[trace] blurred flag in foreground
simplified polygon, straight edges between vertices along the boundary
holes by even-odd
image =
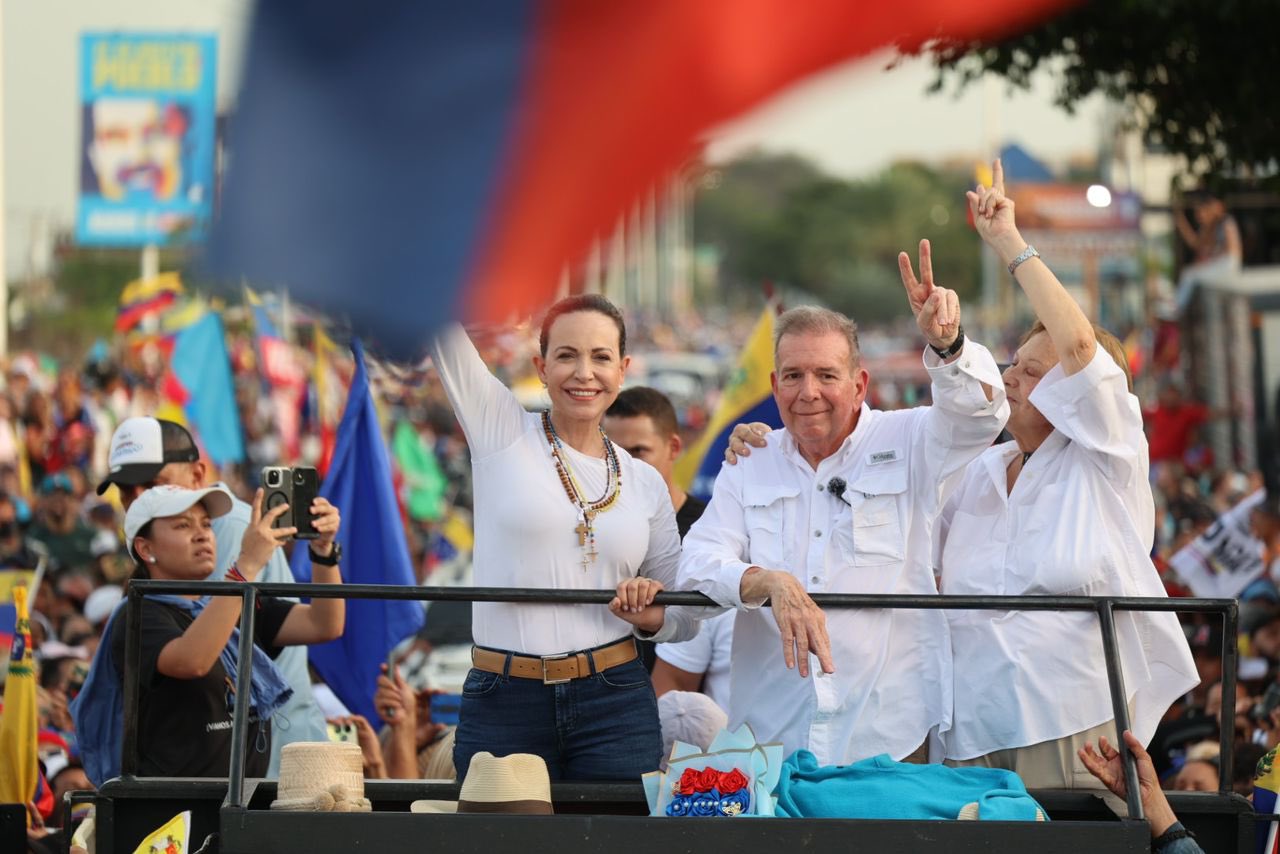
[[[773,347],[775,308],[769,303],[764,309],[739,358],[734,372],[702,436],[683,453],[676,463],[674,475],[678,483],[696,497],[708,500],[723,460],[730,433],[736,424],[759,421],[778,427],[783,425],[772,393],[771,378],[774,364]]]
[[[779,89],[820,69],[895,44],[910,49],[940,37],[965,40],[1013,32],[1069,5],[1073,0],[901,0],[889,4],[840,0],[513,0],[485,3],[430,3],[390,0],[374,7],[337,0],[278,0],[257,4],[232,139],[236,165],[229,171],[213,245],[215,273],[285,283],[301,300],[349,322],[377,349],[402,361],[421,356],[433,327],[460,313],[499,320],[547,301],[565,264],[580,260],[596,235],[609,231],[632,203],[688,160],[708,129],[743,112]]]
[[[341,423],[332,462],[319,494],[339,508],[342,518],[338,540],[343,552],[341,563],[343,581],[354,584],[414,585],[415,577],[393,485],[391,468],[368,381],[363,351],[358,340],[352,343],[355,371]],[[407,636],[418,631],[424,624],[424,607],[417,601],[349,599],[346,605],[345,632],[333,642],[310,646],[309,660],[346,706],[372,721],[379,719],[372,703],[377,675],[390,650]],[[291,567],[298,582],[309,582],[313,574],[307,548],[294,549]]]
[[[37,695],[26,588],[18,587],[13,590],[14,609],[16,614],[5,685],[3,710],[0,714],[0,778],[0,803],[29,803],[35,798],[38,772],[37,757]]]

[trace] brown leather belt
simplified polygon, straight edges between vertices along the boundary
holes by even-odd
[[[501,674],[505,672],[514,677],[539,680],[546,684],[561,684],[635,660],[639,654],[633,638],[626,638],[617,642],[594,649],[539,657],[511,654],[509,669],[507,665],[508,653],[472,646],[472,663],[475,668],[488,672]]]

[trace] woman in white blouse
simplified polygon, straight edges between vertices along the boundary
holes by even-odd
[[[661,475],[608,441],[601,427],[602,417],[619,393],[628,363],[624,322],[617,308],[600,296],[576,296],[551,307],[541,327],[540,354],[533,361],[552,401],[547,413],[526,413],[511,392],[489,372],[466,334],[455,326],[436,339],[432,356],[468,441],[475,483],[474,584],[489,587],[618,590],[610,605],[478,603],[473,604],[473,666],[464,684],[454,757],[459,780],[476,752],[533,753],[545,758],[552,779],[581,780],[632,779],[657,768],[662,745],[656,702],[646,669],[638,658],[633,633],[659,642],[692,638],[698,627],[690,612],[651,605],[655,593],[676,582],[680,545],[672,504]]]
[[[995,161],[993,186],[967,193],[978,232],[1013,273],[1038,317],[1003,376],[1011,412],[1007,426],[1015,441],[994,446],[971,464],[940,519],[939,569],[943,594],[1165,596],[1151,558],[1155,509],[1148,479],[1148,454],[1138,399],[1132,394],[1123,348],[1111,333],[1090,322],[1062,284],[1017,231],[1013,202],[1004,195],[1002,166]],[[1098,620],[1093,613],[1036,611],[948,611],[954,655],[954,717],[945,739],[947,764],[998,767],[1019,772],[1029,787],[1099,787],[1076,753],[1103,733],[1116,740]],[[1174,613],[1124,612],[1115,615],[1132,730],[1145,745],[1168,706],[1199,681],[1188,646]]]

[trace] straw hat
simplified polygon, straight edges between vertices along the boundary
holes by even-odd
[[[491,813],[552,814],[550,780],[545,761],[540,756],[529,754],[514,754],[498,758],[488,752],[479,752],[473,756],[459,794],[458,813]]]
[[[271,810],[300,811],[371,811],[371,804],[364,797],[363,759],[360,748],[355,743],[323,742],[297,742],[285,745],[281,752],[278,799],[271,804]]]

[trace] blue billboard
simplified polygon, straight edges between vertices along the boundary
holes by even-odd
[[[214,197],[216,128],[216,37],[212,35],[84,33],[81,44],[81,111],[82,115],[81,184],[77,220],[77,241],[83,245],[127,247],[203,240],[210,226]]]

